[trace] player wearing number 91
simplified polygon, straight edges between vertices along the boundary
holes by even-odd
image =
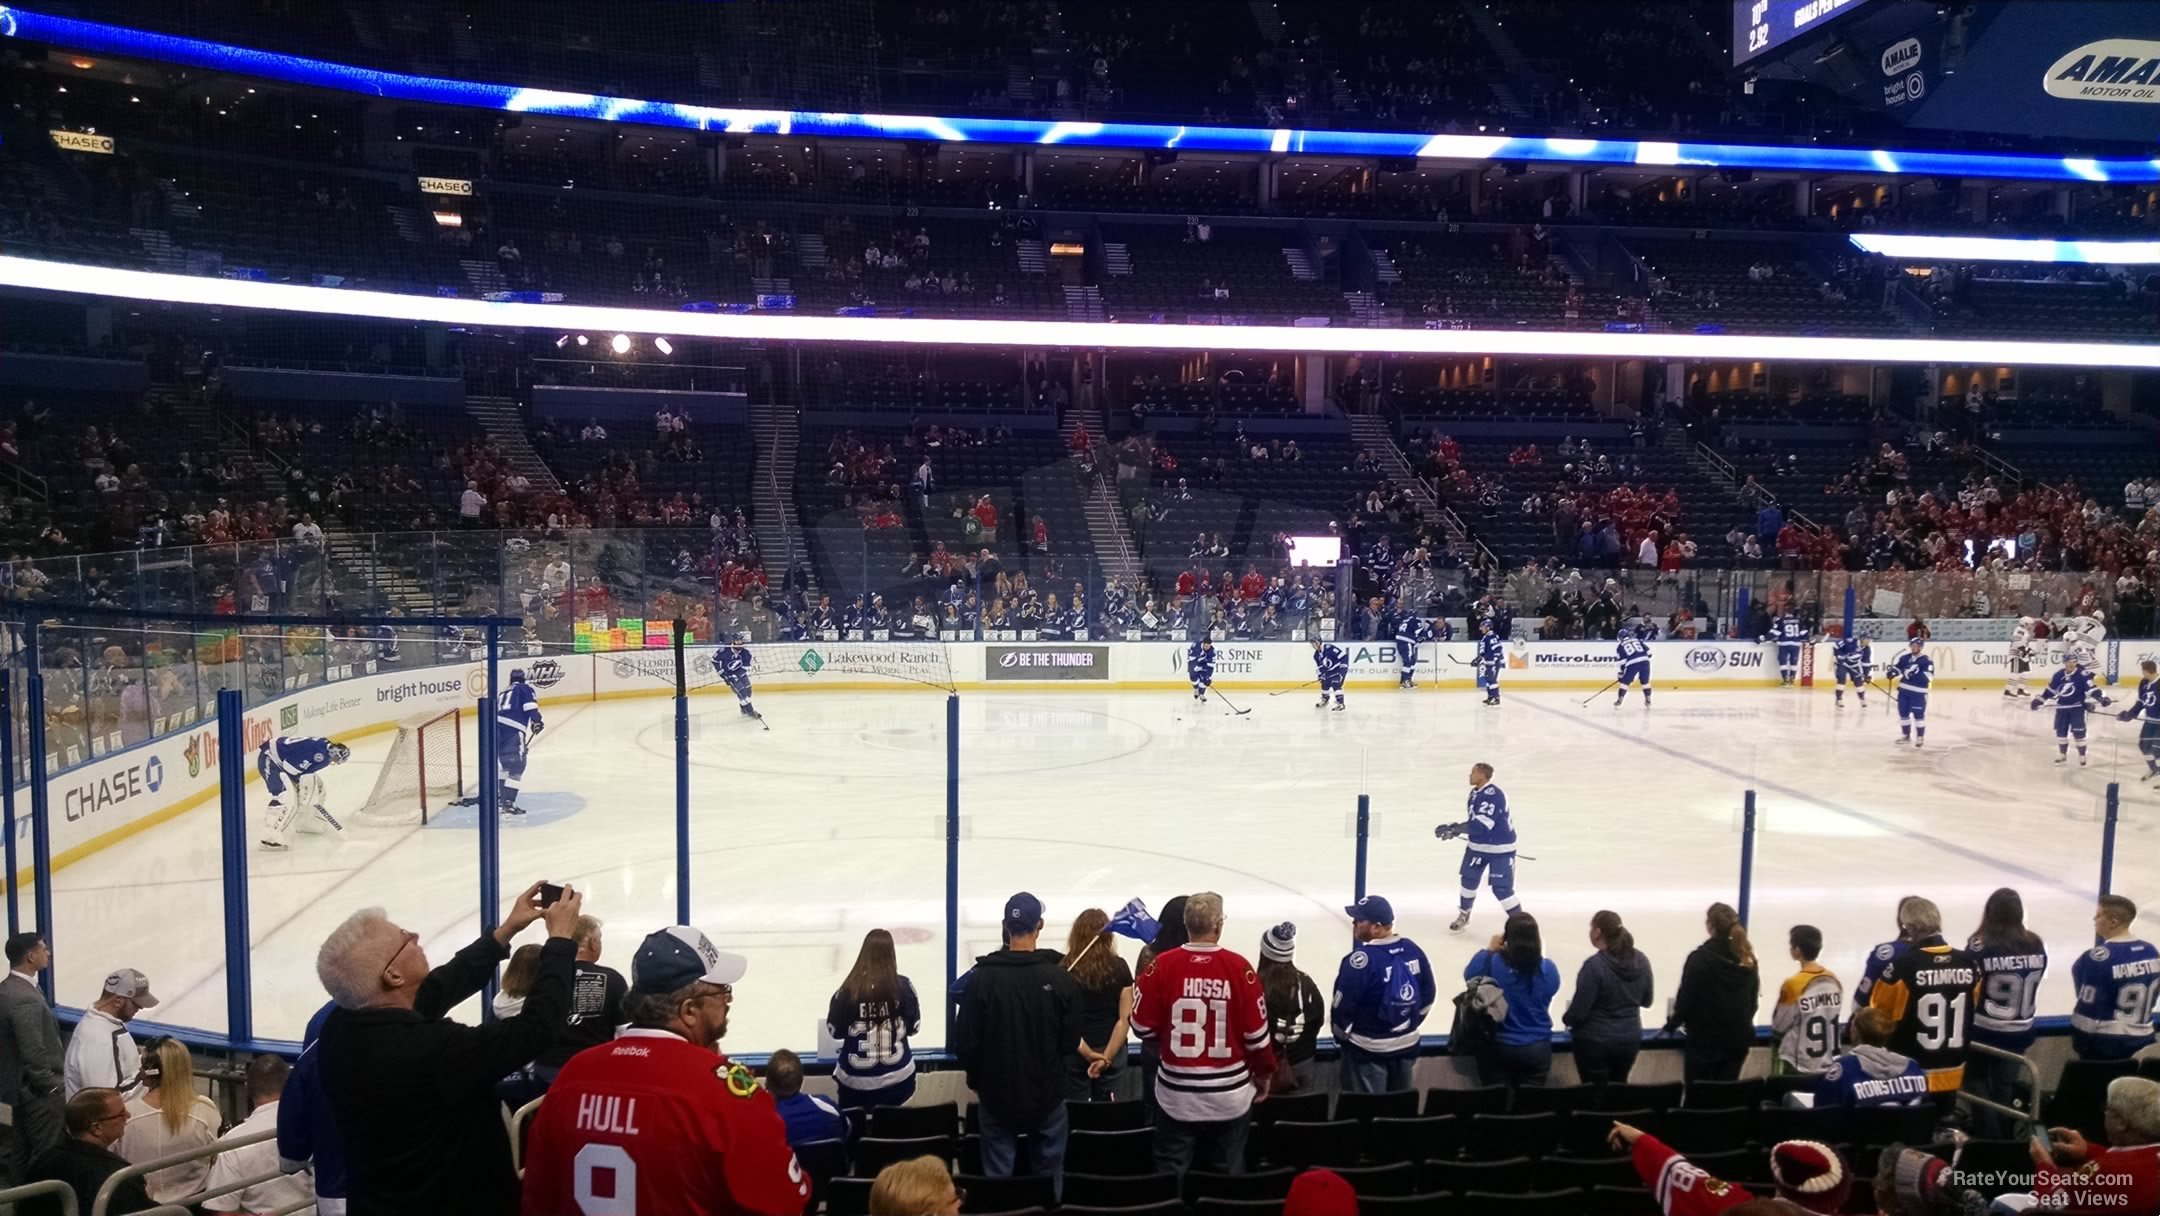
[[[2131,927],[2137,915],[2136,905],[2124,896],[2110,895],[2101,897],[2092,922],[2102,942],[2078,958],[2071,967],[2077,998],[2071,1018],[2073,1048],[2081,1059],[2125,1060],[2155,1041],[2153,1017],[2156,992],[2160,992],[2160,953],[2151,942],[2131,937]]]
[[[1970,952],[1948,944],[1942,935],[1940,910],[1931,900],[1909,895],[1898,906],[1899,939],[1875,948],[1854,995],[1855,1014],[1864,1007],[1882,1010],[1894,1023],[1889,1049],[1918,1061],[1928,1072],[1930,1094],[1947,1103],[1962,1083],[1974,1005],[1980,990],[1980,967]]]
[[[527,1216],[798,1216],[809,1200],[811,1185],[789,1146],[773,1097],[747,1071],[715,1050],[726,1029],[733,988],[747,970],[742,956],[721,953],[696,929],[675,925],[649,935],[636,953],[624,1009],[632,1024],[617,1038],[576,1055],[558,1076],[530,1131],[521,1211]]]

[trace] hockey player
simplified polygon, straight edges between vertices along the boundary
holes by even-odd
[[[1460,932],[1468,925],[1482,875],[1504,910],[1512,914],[1522,908],[1513,888],[1517,838],[1504,792],[1491,782],[1493,770],[1490,764],[1477,763],[1469,774],[1468,819],[1463,823],[1438,825],[1434,835],[1443,840],[1467,836],[1460,872],[1460,911],[1449,927],[1451,932]]]
[[[1198,702],[1204,702],[1211,688],[1216,659],[1211,634],[1205,634],[1189,647],[1186,663],[1187,673],[1193,689],[1194,699]]]
[[[1617,656],[1619,661],[1618,690],[1614,706],[1621,705],[1631,684],[1639,682],[1645,707],[1651,704],[1651,679],[1650,648],[1638,629],[1623,631],[1617,643]]]
[[[1835,706],[1842,707],[1846,687],[1849,683],[1854,689],[1858,703],[1864,706],[1872,668],[1872,654],[1870,641],[1864,637],[1844,636],[1835,643]]]
[[[1399,666],[1399,688],[1416,688],[1414,679],[1419,657],[1419,643],[1431,637],[1430,628],[1418,614],[1406,610],[1400,614],[1396,627],[1395,640]]]
[[[2030,703],[2032,710],[2037,711],[2047,704],[2055,706],[2054,730],[2058,743],[2057,764],[2066,764],[2071,743],[2074,738],[2080,767],[2087,765],[2087,711],[2094,703],[2103,706],[2113,703],[2095,687],[2093,674],[2084,668],[2076,651],[2064,655],[2063,667],[2051,677],[2048,687]]]
[[[1344,709],[1343,690],[1349,667],[1348,655],[1338,646],[1315,639],[1311,643],[1317,670],[1320,695],[1316,708],[1326,708],[1331,691],[1334,698],[1334,709],[1338,711]]]
[[[259,841],[262,847],[275,850],[287,849],[293,823],[303,806],[312,810],[318,821],[333,833],[342,834],[345,827],[325,809],[321,771],[331,765],[344,763],[351,753],[346,745],[323,738],[276,737],[264,743],[258,752],[257,769],[270,796],[267,835]]]
[[[1485,690],[1485,706],[1500,704],[1500,672],[1504,662],[1504,646],[1491,621],[1480,622],[1480,634],[1474,664],[1476,683]]]
[[[2137,913],[2136,905],[2126,897],[2111,894],[2100,898],[2093,920],[2101,944],[2079,955],[2071,969],[2077,999],[2071,1016],[2072,1046],[2080,1059],[2126,1060],[2154,1042],[2155,1032],[2152,1017],[2156,989],[2160,989],[2160,953],[2153,944],[2130,935]]]
[[[498,773],[498,807],[501,814],[520,816],[526,811],[516,803],[531,741],[545,728],[535,694],[522,669],[511,669],[508,686],[498,694],[496,725],[496,761]]]
[[[2071,618],[2065,631],[2064,644],[2066,654],[2074,654],[2088,671],[2098,670],[2099,646],[2106,636],[2103,612],[2096,608],[2089,612]]]
[[[1924,747],[1927,704],[1933,672],[1933,660],[1923,653],[1924,640],[1916,636],[1909,640],[1907,653],[1901,656],[1886,668],[1886,676],[1895,681],[1897,689],[1897,706],[1902,732],[1898,742],[1901,746],[1909,742],[1916,748]]]
[[[2036,627],[2035,618],[2024,616],[2018,620],[2011,636],[2007,658],[2007,670],[2003,696],[2007,698],[2031,696],[2026,679],[2033,663],[2035,642],[2041,633]]]
[[[761,719],[752,702],[751,668],[752,656],[747,647],[744,635],[736,634],[729,644],[716,650],[714,656],[714,670],[738,699],[739,711],[742,716]]]
[[[1775,642],[1782,687],[1796,686],[1802,650],[1808,636],[1808,629],[1797,613],[1789,609],[1772,622],[1771,633]]]
[[[2143,720],[2137,748],[2147,762],[2147,771],[2140,780],[2150,781],[2160,776],[2160,671],[2152,659],[2141,662],[2142,678],[2140,682],[2136,701],[2133,707],[2117,715],[2121,721]]]

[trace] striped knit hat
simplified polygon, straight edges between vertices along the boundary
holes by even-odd
[[[1779,1196],[1812,1212],[1835,1213],[1843,1211],[1854,1182],[1840,1155],[1832,1146],[1813,1141],[1791,1140],[1775,1144],[1771,1156],[1771,1171]]]
[[[1269,930],[1262,936],[1260,950],[1262,959],[1287,963],[1292,961],[1297,927],[1293,922],[1286,921]]]

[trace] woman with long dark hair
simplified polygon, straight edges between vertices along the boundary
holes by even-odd
[[[1665,1031],[1686,1030],[1683,1060],[1685,1080],[1736,1080],[1755,1039],[1755,1016],[1760,994],[1760,978],[1755,954],[1735,909],[1721,902],[1712,904],[1705,915],[1708,939],[1688,956]]]
[[[1642,1035],[1641,1010],[1650,1006],[1655,995],[1651,962],[1637,947],[1618,913],[1606,910],[1595,913],[1588,932],[1594,951],[1580,966],[1576,990],[1561,1019],[1574,1038],[1574,1055],[1581,1082],[1593,1084],[1626,1082],[1640,1050]]]
[[[920,1029],[921,1013],[918,999],[910,981],[898,972],[893,937],[886,929],[870,929],[843,984],[833,995],[828,1013],[828,1031],[839,1044],[834,1074],[842,1111],[904,1104],[915,1091],[915,1067],[909,1040]]]
[[[1133,973],[1118,953],[1114,938],[1108,930],[1109,917],[1102,909],[1090,908],[1079,914],[1070,930],[1064,966],[1081,990],[1082,1041],[1079,1054],[1068,1061],[1067,1098],[1074,1101],[1112,1101],[1123,1065],[1135,995]]]
[[[1509,915],[1500,934],[1492,938],[1487,948],[1475,953],[1463,971],[1466,980],[1484,976],[1497,985],[1506,998],[1507,1009],[1491,1045],[1476,1059],[1481,1085],[1542,1086],[1548,1082],[1551,1064],[1553,1024],[1549,1007],[1561,988],[1557,966],[1543,955],[1540,930],[1533,916],[1519,911]]]
[[[2049,961],[2041,937],[2026,927],[2021,895],[2012,888],[1999,888],[1987,899],[1979,925],[1966,946],[1979,963],[1982,977],[1981,995],[1967,1040],[2022,1056],[2035,1042],[2034,1021],[2038,991]],[[2020,1070],[2015,1062],[1972,1051],[1967,1058],[1962,1088],[2000,1104],[2010,1104]],[[1974,1134],[1998,1138],[2011,1136],[2015,1131],[2011,1118],[1985,1108],[1974,1108]]]
[[[1136,974],[1144,974],[1157,955],[1184,946],[1190,938],[1184,924],[1184,912],[1188,897],[1179,894],[1166,901],[1160,913],[1156,935],[1139,953],[1135,968]],[[1160,1057],[1159,1045],[1154,1039],[1142,1041],[1140,1058],[1142,1097],[1151,1112],[1154,1108],[1154,1088]]]
[[[1256,971],[1262,985],[1270,1027],[1270,1038],[1280,1063],[1272,1088],[1276,1092],[1310,1089],[1314,1080],[1317,1037],[1326,1020],[1323,999],[1316,982],[1293,963],[1297,925],[1286,921],[1262,935]]]

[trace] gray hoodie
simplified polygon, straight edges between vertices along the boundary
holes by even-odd
[[[1561,1019],[1577,1039],[1601,1042],[1639,1042],[1642,1032],[1640,1010],[1650,1006],[1655,996],[1651,965],[1645,953],[1635,949],[1624,962],[1602,949],[1591,954],[1579,969],[1576,989]]]

